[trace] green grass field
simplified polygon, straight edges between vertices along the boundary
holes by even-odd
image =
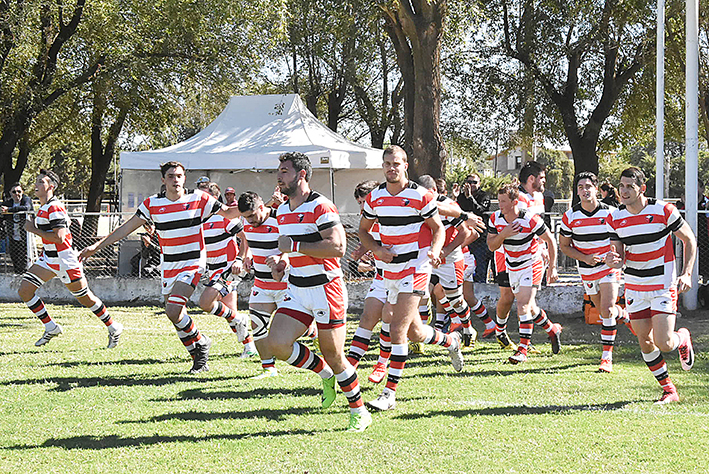
[[[693,332],[698,359],[692,372],[682,372],[676,353],[667,357],[672,377],[678,387],[683,403],[659,407],[653,405],[661,391],[641,359],[639,349],[625,328],[620,328],[614,374],[597,374],[599,327],[587,327],[576,318],[559,319],[565,327],[562,354],[553,357],[543,335],[536,328],[534,340],[542,352],[520,367],[503,363],[508,354],[489,341],[465,351],[467,367],[458,375],[451,368],[445,350],[428,347],[427,354],[410,359],[398,393],[397,410],[374,414],[374,424],[362,435],[343,432],[349,417],[346,400],[342,394],[327,412],[319,407],[320,383],[318,376],[277,363],[282,377],[256,381],[248,380],[259,371],[258,359],[240,360],[241,347],[223,320],[191,310],[200,329],[214,339],[209,373],[193,376],[186,375],[191,362],[160,307],[112,307],[112,315],[127,326],[120,346],[106,351],[106,331],[88,310],[67,306],[48,306],[49,312],[65,327],[65,333],[40,349],[32,345],[42,332],[42,325],[23,305],[1,304],[0,315],[0,471],[11,473],[51,472],[125,473],[408,473],[537,472],[550,473],[707,472],[709,468],[709,405],[706,316],[698,313],[680,320]],[[376,355],[371,349],[359,372],[365,401],[375,398],[381,389],[366,380]]]

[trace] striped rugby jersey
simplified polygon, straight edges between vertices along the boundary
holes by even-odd
[[[587,211],[579,204],[568,210],[563,214],[560,226],[560,235],[572,239],[572,246],[585,255],[601,254],[603,256],[610,251],[610,236],[607,225],[608,218],[615,208],[599,201],[599,206],[591,212]],[[595,281],[614,271],[602,261],[593,266],[581,261],[577,261],[578,270],[583,280]]]
[[[235,219],[231,220],[217,214],[213,214],[207,221],[202,224],[207,261],[207,269],[210,275],[214,272],[218,271],[222,272],[227,269],[230,269],[236,259],[239,249],[237,244],[236,235],[245,229],[240,219]]]
[[[384,263],[377,256],[372,253],[373,258],[376,271],[374,279],[380,280],[383,279],[384,267]],[[379,223],[375,222],[369,232],[377,243],[381,245],[381,237],[379,229]]]
[[[291,238],[296,242],[317,242],[323,240],[320,232],[341,224],[339,214],[335,205],[330,200],[312,190],[306,200],[295,209],[291,211],[289,202],[285,202],[278,207],[276,215],[280,234]],[[298,287],[311,287],[324,285],[338,277],[342,277],[339,258],[319,258],[308,256],[298,252],[290,252],[289,256],[290,266],[289,283]]]
[[[523,186],[519,185],[518,208],[520,210],[524,209],[534,214],[543,214],[545,211],[543,194],[539,192],[527,193]],[[496,250],[494,254],[495,258],[495,265],[496,271],[501,272],[506,271],[505,265],[504,246]]]
[[[56,229],[63,228],[69,230],[71,221],[65,206],[54,196],[40,207],[37,212],[35,219],[35,224],[37,228],[45,232],[52,232]],[[72,235],[68,231],[65,240],[59,244],[42,239],[44,252],[47,257],[52,258],[59,258],[58,252],[69,250],[73,251],[72,246]]]
[[[255,287],[267,290],[283,290],[288,286],[286,281],[277,281],[273,279],[270,267],[266,263],[267,257],[282,254],[278,249],[278,240],[279,234],[278,223],[276,219],[276,209],[271,209],[269,215],[263,223],[259,226],[255,227],[250,224],[246,223],[244,227],[244,231],[253,259],[253,265],[255,277],[254,284]]]
[[[175,201],[171,201],[162,193],[148,197],[140,205],[135,214],[143,219],[152,221],[155,225],[161,246],[163,278],[168,279],[172,278],[187,270],[197,271],[204,263],[205,253],[202,223],[206,222],[210,216],[221,209],[222,204],[207,193],[197,190],[187,193]]]
[[[519,216],[512,222],[519,222],[522,227],[519,233],[505,239],[503,243],[506,267],[508,271],[517,271],[526,268],[542,258],[541,251],[541,247],[538,241],[537,237],[545,233],[547,229],[546,225],[541,217],[526,210],[519,210]],[[488,232],[492,235],[498,235],[509,224],[505,219],[500,210],[498,210],[491,215],[488,223]]]
[[[684,220],[674,205],[663,201],[648,198],[648,204],[637,214],[632,214],[623,206],[612,212],[607,221],[610,240],[621,242],[625,247],[625,288],[637,291],[650,291],[667,290],[676,284],[675,256],[671,233],[677,231],[682,227]]]
[[[454,240],[458,233],[458,227],[463,224],[464,221],[459,217],[455,218],[441,215],[441,220],[443,224],[446,235],[444,243],[444,247],[450,244]],[[450,262],[454,262],[463,259],[464,255],[461,246],[458,246],[448,255],[443,263]],[[459,207],[456,202],[444,195],[438,195],[436,199],[439,202],[449,202],[454,204]]]
[[[384,270],[384,278],[391,280],[398,280],[415,273],[430,273],[432,268],[428,257],[428,253],[432,240],[431,228],[424,224],[425,219],[432,217],[439,212],[433,194],[425,188],[409,180],[408,186],[396,195],[390,195],[385,182],[370,192],[365,201],[362,214],[365,218],[378,221],[382,245],[390,247],[396,255],[391,263],[382,262]]]

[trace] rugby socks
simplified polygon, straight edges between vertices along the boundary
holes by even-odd
[[[360,389],[356,372],[354,367],[347,365],[344,371],[335,375],[337,381],[342,391],[348,400],[349,406],[352,409],[357,409],[363,406]]]
[[[261,359],[261,364],[263,369],[268,369],[275,368],[275,358],[271,357],[273,358],[265,359]]]
[[[428,322],[430,317],[430,312],[429,301],[426,297],[425,301],[422,297],[421,302],[419,308],[419,314],[422,322],[425,326]]]
[[[51,331],[55,329],[57,325],[52,319],[47,312],[44,304],[42,300],[35,294],[32,299],[31,299],[25,303],[29,308],[40,320],[44,324],[46,331]]]
[[[643,358],[648,367],[655,377],[663,389],[665,391],[672,392],[676,392],[676,389],[670,378],[666,363],[660,350],[657,349],[650,353],[642,353]]]
[[[436,315],[435,328],[439,330],[441,330],[445,327],[446,321],[446,317],[447,317],[446,313],[442,312],[442,313],[437,312]]]
[[[214,305],[210,313],[217,316],[225,318],[233,332],[236,332],[236,328],[237,324],[236,315],[231,309],[220,301],[217,301]]]
[[[448,348],[452,345],[454,340],[452,336],[444,333],[429,326],[425,326],[424,329],[425,336],[423,342],[426,344],[432,344],[439,345],[443,347]],[[392,357],[393,360],[393,354]]]
[[[386,323],[382,322],[380,332],[380,337],[379,341],[380,345],[380,352],[378,362],[383,364],[386,366],[391,356],[392,350],[392,346],[390,332],[390,323]]]
[[[395,392],[399,382],[403,374],[403,370],[408,356],[408,343],[402,344],[391,344],[391,356],[389,369],[385,388]]]
[[[520,324],[519,325],[519,335],[520,337],[519,350],[523,351],[526,354],[531,341],[533,330],[533,320],[531,315],[528,313],[526,314],[519,315]]]
[[[194,324],[190,316],[184,313],[178,323],[174,324],[178,336],[187,350],[191,353],[195,350],[197,344],[201,339],[201,334]]]
[[[473,307],[469,309],[476,315],[485,326],[487,330],[496,326],[492,319],[489,315],[485,306],[482,301],[483,300],[478,300],[477,304]]]
[[[294,342],[292,353],[286,361],[289,364],[295,367],[303,368],[317,373],[322,379],[327,379],[335,375],[331,369],[323,359],[312,351],[306,346],[299,342]]]
[[[600,359],[612,361],[613,350],[617,333],[616,316],[615,318],[612,314],[610,318],[602,318],[601,340],[602,346],[602,355]]]
[[[356,330],[351,342],[349,351],[347,357],[347,359],[351,365],[355,368],[357,367],[361,359],[368,349],[372,334],[372,331],[358,326]]]
[[[545,311],[542,309],[540,309],[538,314],[533,319],[534,323],[541,327],[550,335],[553,331],[553,324],[548,318]]]

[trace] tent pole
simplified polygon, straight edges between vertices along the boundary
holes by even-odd
[[[335,192],[334,175],[334,171],[332,167],[330,166],[329,170],[330,176],[330,183],[331,199],[334,204],[335,202]]]

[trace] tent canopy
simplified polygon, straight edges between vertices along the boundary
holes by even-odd
[[[233,96],[224,110],[210,125],[188,140],[162,149],[139,152],[121,152],[121,169],[156,170],[161,163],[173,160],[182,162],[188,170],[277,170],[279,154],[291,151],[297,151],[307,154],[311,159],[314,168],[340,169],[381,169],[382,159],[382,150],[362,146],[349,141],[325,126],[305,107],[298,95]]]

